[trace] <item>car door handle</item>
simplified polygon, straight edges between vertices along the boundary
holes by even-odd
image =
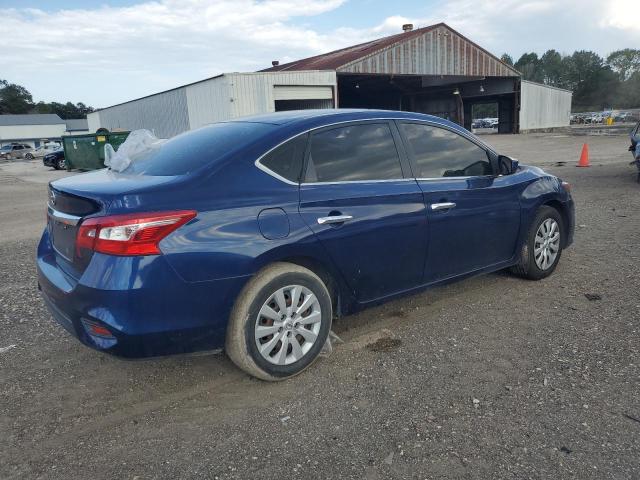
[[[450,202],[445,202],[441,203],[435,203],[431,205],[431,210],[433,211],[446,210],[452,209],[456,207],[456,203]]]
[[[331,224],[343,223],[354,218],[350,215],[332,215],[334,216],[320,217],[316,220],[320,225]]]

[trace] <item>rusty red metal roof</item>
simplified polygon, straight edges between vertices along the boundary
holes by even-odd
[[[395,44],[421,35],[440,26],[447,26],[443,23],[425,27],[381,38],[357,45],[348,47],[327,53],[291,62],[262,70],[262,72],[269,72],[293,70],[334,70],[348,63]]]
[[[392,46],[415,38],[440,27],[444,27],[457,35],[500,63],[504,64],[507,69],[519,74],[513,67],[505,64],[497,57],[459,33],[444,23],[439,23],[434,25],[428,26],[405,32],[389,36],[315,56],[279,65],[259,71],[266,72],[312,70],[337,70],[344,66],[361,58],[363,58]]]

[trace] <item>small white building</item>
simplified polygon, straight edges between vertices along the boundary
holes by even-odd
[[[6,115],[0,115],[0,147],[12,143],[17,143],[28,144],[33,147],[37,147],[47,142],[54,141],[59,141],[63,135],[67,135],[85,133],[89,133],[86,119],[79,119],[63,120],[56,114],[18,114],[16,115],[8,114]]]

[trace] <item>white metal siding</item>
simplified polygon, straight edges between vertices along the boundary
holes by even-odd
[[[336,87],[336,74],[332,71],[298,71],[288,72],[229,73],[218,77],[186,86],[190,128],[194,129],[213,122],[250,115],[274,112],[275,108],[276,91],[282,88],[291,92],[302,87],[310,90],[303,94],[297,90],[298,97],[292,97],[305,99],[314,98],[323,99],[332,98]],[[309,93],[315,97],[308,97]]]
[[[35,140],[59,138],[63,135],[66,129],[66,126],[63,122],[62,124],[42,125],[14,125],[0,126],[0,141],[4,144],[14,141],[19,142],[29,140]]]
[[[90,133],[94,133],[101,126],[100,123],[100,113],[98,112],[92,112],[87,115],[88,129]]]
[[[569,126],[571,109],[572,93],[569,91],[527,81],[522,81],[521,86],[520,131],[552,128]]]
[[[288,99],[309,99],[332,100],[336,89],[336,71],[297,71],[286,72],[230,73],[182,87],[177,89],[110,107],[88,115],[88,124],[91,132],[102,126],[111,130],[118,128],[130,130],[144,128],[154,131],[157,137],[168,138],[188,130],[198,128],[204,125],[233,118],[275,111],[275,90],[283,89],[297,95]],[[305,87],[305,94],[299,89]]]
[[[186,94],[190,129],[195,129],[214,122],[226,120],[230,118],[231,114],[231,98],[229,80],[226,75],[224,75],[186,86]]]
[[[100,110],[99,114],[100,126],[110,130],[119,129],[129,130],[142,129],[149,129],[159,138],[170,138],[189,129],[189,122],[185,87],[180,88]]]
[[[496,57],[482,49],[456,32],[444,26],[440,26],[417,37],[411,37],[407,40],[399,39],[398,43],[383,48],[366,56],[359,58],[339,67],[337,72],[387,74],[459,75],[478,76],[520,76],[516,70],[502,62]]]
[[[274,88],[274,100],[295,100],[326,99],[332,99],[333,97],[332,88],[324,86],[280,86],[276,85]]]
[[[310,86],[331,88],[335,93],[336,85],[336,71],[295,71],[293,72],[278,72],[240,73],[229,74],[233,96],[231,111],[232,118],[275,111],[275,86]]]

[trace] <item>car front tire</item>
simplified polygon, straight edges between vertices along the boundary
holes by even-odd
[[[25,156],[26,159],[29,160],[33,160],[34,156],[30,153],[27,153]]]
[[[533,280],[539,280],[547,277],[553,273],[561,257],[564,238],[564,227],[562,217],[556,209],[548,206],[540,206],[527,234],[527,241],[522,250],[520,263],[512,268],[512,272],[521,277]]]
[[[329,291],[321,279],[314,272],[295,264],[280,262],[266,267],[253,277],[243,289],[237,299],[231,315],[227,331],[225,349],[227,354],[236,365],[249,374],[265,381],[278,381],[297,375],[310,366],[317,358],[325,343],[331,328],[332,314],[332,305]]]
[[[55,168],[59,170],[65,170],[66,168],[66,163],[64,158],[63,158],[56,161]]]

